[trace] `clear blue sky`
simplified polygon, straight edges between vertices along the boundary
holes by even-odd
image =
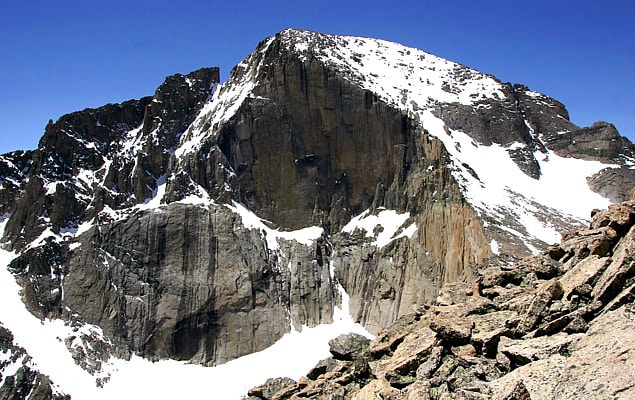
[[[65,113],[152,94],[167,75],[188,72],[202,67],[219,66],[224,80],[232,67],[249,54],[262,39],[288,27],[308,29],[328,33],[377,37],[415,47],[494,75],[504,81],[521,83],[560,100],[568,107],[573,123],[586,126],[599,119],[613,122],[624,136],[635,139],[635,114],[633,98],[635,94],[635,0],[577,1],[542,0],[330,1],[176,1],[159,0],[43,1],[25,0],[4,3],[0,17],[0,153],[17,149],[35,148],[48,120],[55,120]]]

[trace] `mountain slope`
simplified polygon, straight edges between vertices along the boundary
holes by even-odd
[[[291,331],[333,322],[342,299],[350,296],[350,316],[374,333],[433,300],[446,282],[474,282],[476,267],[485,263],[500,264],[536,252],[559,239],[559,233],[584,223],[592,208],[605,207],[613,199],[628,197],[633,183],[633,145],[606,122],[582,129],[572,124],[562,103],[519,85],[505,84],[488,75],[417,50],[375,39],[334,36],[288,29],[260,43],[254,52],[233,70],[228,81],[219,86],[217,68],[168,77],[153,96],[67,115],[48,126],[36,152],[3,156],[3,185],[0,189],[5,222],[4,247],[17,253],[9,262],[29,311],[40,318],[60,318],[77,326],[97,326],[104,334],[81,336],[96,352],[76,352],[78,361],[100,379],[108,375],[103,363],[111,355],[125,359],[135,355],[154,360],[167,358],[214,366],[267,348]]]

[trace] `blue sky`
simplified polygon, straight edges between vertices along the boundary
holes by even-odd
[[[635,111],[632,104],[635,91],[635,2],[631,0],[580,1],[534,0],[341,1],[195,1],[103,0],[99,2],[24,0],[20,2],[5,2],[0,19],[0,153],[17,149],[35,148],[48,120],[55,120],[65,113],[152,94],[167,75],[188,72],[202,67],[219,66],[224,80],[234,65],[247,56],[262,39],[288,27],[308,29],[327,33],[377,37],[415,47],[494,75],[504,81],[517,82],[562,101],[568,108],[574,123],[587,126],[597,120],[606,120],[615,124],[623,135],[635,139]]]

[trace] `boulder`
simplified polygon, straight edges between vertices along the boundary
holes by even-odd
[[[611,258],[607,257],[600,257],[596,255],[592,255],[578,263],[559,278],[563,291],[563,298],[570,299],[571,296],[576,288],[582,285],[593,285],[600,275],[609,264],[611,262]]]
[[[522,333],[527,332],[534,328],[541,317],[542,313],[549,304],[554,300],[561,298],[563,294],[562,284],[555,278],[545,282],[539,287],[522,319],[517,328],[517,331]]]
[[[635,222],[635,202],[631,201],[628,201],[623,203],[610,205],[607,210],[595,210],[592,215],[592,220],[590,224],[590,229],[598,229],[607,226],[612,228],[622,236],[626,234],[630,228]]]
[[[435,352],[434,348],[438,346],[439,342],[436,333],[426,326],[416,325],[417,326],[412,332],[405,336],[390,358],[377,361],[373,370],[376,376],[381,377],[388,373],[404,376],[409,375],[414,375],[416,370],[422,362],[431,356],[435,357]]]
[[[469,341],[474,323],[472,319],[463,317],[456,313],[451,311],[449,312],[442,311],[433,317],[430,322],[430,329],[437,333],[440,339],[450,344],[458,345],[468,343]]]
[[[616,247],[611,262],[599,278],[592,292],[593,298],[605,304],[618,294],[622,289],[627,280],[635,275],[635,237],[635,228],[631,228],[628,232]]]
[[[508,387],[505,387],[497,393],[495,395],[491,400],[532,400],[531,396],[529,392],[521,379],[514,384]]]
[[[573,342],[580,339],[583,335],[579,334],[569,335],[564,333],[560,333],[552,336],[544,336],[535,338],[514,340],[504,337],[499,341],[498,351],[506,355],[516,366],[521,366],[539,360],[548,358],[554,354],[567,355],[569,346]]]
[[[370,341],[367,337],[354,333],[347,334],[343,334],[329,341],[329,349],[331,353],[336,360],[352,360],[362,357],[364,352],[367,352],[369,347]]]
[[[433,374],[435,370],[439,367],[444,351],[444,346],[437,346],[432,349],[429,355],[424,362],[419,365],[416,371],[416,377],[419,379],[429,379]]]
[[[342,365],[341,361],[336,360],[333,358],[328,358],[323,360],[322,360],[314,367],[307,373],[306,377],[312,380],[316,380],[322,375],[329,372],[333,371],[341,367]]]
[[[288,378],[272,378],[267,380],[264,384],[257,387],[253,388],[248,391],[248,395],[264,400],[272,400],[276,394],[285,388],[294,386],[298,383],[292,379]]]
[[[629,372],[635,370],[635,337],[631,334],[635,329],[635,315],[624,307],[605,313],[590,323],[588,333],[575,335],[575,339],[568,343],[565,354],[554,353],[547,357],[522,366],[498,379],[492,381],[490,385],[494,391],[513,386],[517,381],[522,380],[533,400],[573,400],[591,398],[607,399],[618,398],[626,399],[635,398],[635,376]]]
[[[513,330],[513,325],[518,323],[518,316],[517,312],[505,310],[481,315],[473,316],[474,328],[471,333],[471,341],[479,352],[489,357],[495,357],[499,341],[502,336],[512,336]]]

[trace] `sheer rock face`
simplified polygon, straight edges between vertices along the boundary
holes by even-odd
[[[461,168],[441,139],[425,129],[421,120],[379,96],[318,56],[330,45],[327,39],[305,54],[288,45],[291,30],[264,41],[249,58],[235,68],[228,82],[218,89],[219,69],[210,68],[167,78],[153,96],[71,114],[49,124],[36,152],[2,156],[0,172],[6,184],[0,188],[0,213],[11,213],[3,240],[8,248],[21,252],[10,267],[24,289],[24,299],[32,313],[40,317],[64,318],[99,325],[124,357],[132,352],[154,359],[167,357],[212,365],[266,348],[291,329],[331,322],[343,288],[350,297],[350,314],[374,333],[424,305],[431,304],[448,281],[475,285],[479,277],[475,270],[493,255],[492,232],[500,227],[470,203],[457,170]],[[536,179],[542,174],[534,150],[566,148],[570,157],[587,151],[560,144],[557,132],[575,132],[563,104],[522,87],[501,84],[501,98],[485,98],[472,105],[432,100],[432,111],[449,130],[461,130],[483,146],[521,144],[509,149],[509,155],[524,173]],[[370,216],[390,209],[405,219],[385,241],[378,241],[384,227],[344,230],[352,218],[367,210]],[[496,236],[505,254],[515,256],[545,244],[519,240],[522,222],[511,220],[503,240]],[[308,240],[284,239],[281,233],[314,225],[323,232]],[[481,335],[478,344],[494,351],[502,332]],[[561,215],[549,215],[568,229],[575,224]],[[593,156],[615,159],[612,149]],[[239,202],[256,215],[237,212]],[[542,265],[542,273],[554,277],[549,265]],[[616,183],[601,192],[613,196]],[[507,264],[506,255],[490,262]],[[457,73],[476,74],[458,66]],[[576,252],[575,242],[566,251]],[[508,279],[493,276],[491,282]]]
[[[549,136],[545,143],[558,154],[563,156],[602,161],[608,161],[625,157],[633,158],[633,144],[620,135],[614,126],[606,122],[600,121],[595,123],[590,127],[576,129]]]
[[[148,212],[134,218],[90,231],[80,247],[71,254],[67,264],[69,268],[64,281],[66,304],[72,310],[81,310],[82,316],[104,328],[112,337],[119,338],[133,350],[151,358],[172,358],[207,363],[219,363],[266,348],[289,330],[287,304],[294,304],[291,310],[299,322],[312,325],[331,321],[334,296],[327,267],[318,276],[315,264],[305,261],[316,258],[316,253],[325,251],[323,244],[318,242],[311,248],[290,245],[286,252],[294,256],[287,261],[293,268],[278,268],[283,260],[270,259],[258,232],[244,229],[233,212],[224,207],[213,208],[193,207],[175,203],[158,213]]]
[[[349,84],[316,59],[301,61],[297,55],[273,43],[264,55],[261,83],[254,88],[254,95],[220,131],[217,144],[236,176],[239,198],[259,215],[279,225],[292,229],[320,223],[330,232],[336,232],[354,216],[367,209],[395,209],[409,212],[419,230],[411,241],[397,241],[387,248],[370,248],[357,245],[361,240],[341,235],[334,235],[334,263],[337,277],[351,297],[351,313],[373,332],[434,296],[441,282],[471,279],[470,266],[482,262],[489,254],[486,239],[477,216],[463,200],[460,190],[447,165],[448,155],[440,141],[417,129],[413,122],[369,92]]]

